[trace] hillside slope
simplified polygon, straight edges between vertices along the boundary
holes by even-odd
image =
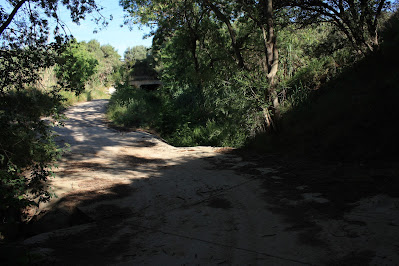
[[[399,17],[397,13],[387,24],[385,30],[382,35],[384,40],[379,51],[372,55],[368,56],[314,93],[313,97],[304,105],[286,114],[283,119],[280,132],[274,136],[259,136],[255,141],[254,147],[262,146],[264,149],[297,155],[303,155],[313,158],[324,158],[342,161],[392,160],[398,157],[399,137],[399,129],[397,122],[399,112],[398,108],[399,90],[399,66],[397,62],[399,58],[399,52],[396,48],[399,44]]]

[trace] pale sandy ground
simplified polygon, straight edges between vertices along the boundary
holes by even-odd
[[[290,182],[276,170],[245,161],[237,155],[223,153],[220,149],[209,147],[177,148],[167,144],[152,135],[142,132],[121,132],[107,127],[103,116],[107,100],[97,100],[77,105],[66,111],[67,119],[64,128],[57,129],[60,143],[66,142],[71,145],[70,151],[61,162],[56,177],[51,183],[53,191],[59,196],[43,207],[43,216],[36,226],[37,234],[25,240],[24,244],[37,254],[38,265],[48,264],[61,265],[303,265],[399,265],[399,200],[382,195],[374,195],[354,204],[354,208],[334,218],[318,215],[329,202],[319,191],[310,191],[304,186],[294,187],[296,198],[279,195],[266,185]]]

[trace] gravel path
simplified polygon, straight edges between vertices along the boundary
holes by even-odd
[[[103,116],[107,100],[97,100],[80,104],[67,110],[65,127],[57,129],[59,143],[68,143],[72,146],[61,162],[51,185],[58,197],[43,207],[41,218],[32,228],[35,235],[23,242],[35,252],[39,264],[74,265],[280,265],[326,264],[347,265],[394,265],[399,262],[399,200],[380,195],[357,203],[357,207],[335,219],[322,217],[322,209],[330,203],[320,192],[306,190],[306,186],[297,185],[290,194],[276,193],[274,187],[288,181],[277,170],[246,161],[237,155],[212,147],[177,148],[167,144],[150,134],[142,132],[121,132],[108,128]]]

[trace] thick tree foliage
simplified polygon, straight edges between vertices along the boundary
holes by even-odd
[[[58,16],[59,5],[65,6],[70,12],[72,20],[77,23],[88,13],[100,11],[93,0],[29,0],[13,1],[2,1],[0,8],[0,151],[0,232],[5,224],[21,220],[20,211],[26,206],[38,204],[49,199],[50,195],[45,181],[51,174],[51,167],[61,152],[55,144],[50,128],[50,123],[44,121],[42,117],[52,117],[55,122],[58,117],[57,108],[61,99],[56,88],[49,90],[42,89],[40,82],[40,74],[43,69],[53,66],[57,61],[59,55],[68,45],[68,34]],[[79,86],[69,86],[71,90],[78,92],[83,88]],[[48,39],[52,32],[55,41],[48,43]],[[52,29],[49,25],[55,25]]]
[[[141,46],[128,47],[124,53],[124,61],[130,65],[134,65],[137,61],[142,60],[143,60],[147,57],[148,51],[148,50],[145,46],[139,45]]]
[[[58,62],[56,69],[56,74],[58,78],[63,86],[61,87],[71,90],[84,91],[85,84],[94,73],[98,64],[98,60],[93,57],[83,46],[78,44],[74,39],[61,55]]]
[[[370,52],[376,50],[379,45],[379,34],[378,32],[379,20],[384,10],[387,10],[390,5],[390,1],[380,0],[304,0],[288,0],[285,4],[291,7],[298,7],[300,13],[298,14],[297,21],[302,24],[311,23],[315,23],[325,21],[332,23],[338,27],[346,36],[348,40],[354,48],[360,52]]]
[[[135,23],[139,23],[154,27],[153,54],[157,63],[164,85],[161,92],[165,105],[164,111],[158,124],[159,130],[171,135],[177,143],[187,135],[202,135],[201,139],[207,144],[238,143],[231,140],[233,135],[238,139],[245,135],[247,137],[265,129],[271,131],[278,130],[278,122],[282,112],[305,101],[312,90],[316,90],[324,82],[329,79],[361,54],[374,51],[379,47],[378,27],[381,16],[388,7],[387,1],[368,0],[344,1],[329,1],[313,0],[305,1],[285,0],[281,1],[263,0],[256,1],[248,0],[183,0],[120,0],[120,4],[129,15],[125,18]],[[172,122],[171,114],[176,115],[175,120],[184,121],[179,124]],[[223,141],[217,142],[207,141],[207,139],[218,139]],[[202,142],[194,140],[191,145]]]
[[[123,68],[125,76],[125,79],[140,78],[156,77],[158,75],[154,69],[155,68],[154,64],[154,60],[151,51],[151,49],[146,47],[142,45],[138,45],[140,46],[129,47],[125,50],[124,55],[124,64]]]
[[[121,64],[120,60],[120,56],[113,46],[109,45],[101,45],[97,40],[92,40],[87,43],[83,42],[79,43],[83,50],[86,50],[94,59],[98,61],[98,65],[96,68],[96,73],[92,76],[91,81],[101,86],[108,86],[112,85],[120,79],[120,72],[119,74]]]

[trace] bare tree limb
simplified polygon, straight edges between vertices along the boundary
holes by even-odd
[[[18,11],[21,6],[27,1],[25,0],[23,0],[18,2],[10,14],[7,19],[0,27],[0,36],[4,31],[9,25]]]

